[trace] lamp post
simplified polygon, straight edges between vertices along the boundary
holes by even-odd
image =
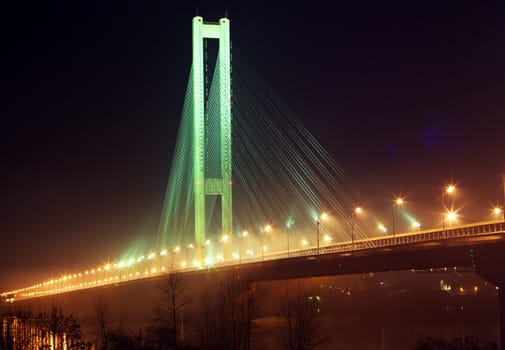
[[[444,217],[447,216],[447,218],[449,221],[453,221],[457,219],[458,216],[457,213],[451,210],[452,211],[446,211],[448,212],[444,213]],[[445,231],[444,232],[444,237],[445,235]],[[445,227],[443,228],[445,229]]]
[[[395,239],[396,230],[395,223],[395,219],[397,208],[398,207],[402,205],[403,205],[404,201],[402,197],[396,197],[393,203],[392,210],[392,225],[393,235],[393,239]]]
[[[359,214],[362,212],[362,208],[358,206],[359,207],[354,208],[353,212],[352,210],[351,221],[351,232],[352,248],[354,251],[355,246],[354,245],[354,216],[355,214]]]
[[[225,260],[230,254],[230,249],[228,241],[230,240],[230,236],[226,233],[222,235],[219,241],[220,241],[221,245],[221,252],[223,260]]]
[[[207,258],[207,248],[211,243],[211,242],[208,238],[204,243],[203,249],[204,253],[203,259],[202,266],[205,266]]]
[[[242,238],[248,236],[248,231],[246,230],[242,231],[244,232],[239,233],[239,264],[241,264],[242,248]]]
[[[456,189],[456,187],[455,186],[451,184],[446,186],[444,191],[442,192],[441,199],[443,212],[442,219],[442,235],[444,238],[445,234],[445,218],[446,214],[445,195],[448,194],[453,194]]]
[[[175,268],[175,254],[179,252],[180,250],[180,246],[176,246],[172,251],[172,270],[176,269]]]
[[[324,212],[320,215],[321,216],[316,218],[316,233],[317,249],[317,253],[319,256],[320,250],[320,224],[321,224],[319,219],[323,220],[323,221],[328,219],[328,214],[325,212]]]
[[[502,182],[503,192],[503,203],[505,206],[505,175],[504,173]],[[502,220],[505,220],[504,207],[501,207]]]
[[[190,245],[186,245],[186,255],[185,259],[186,263],[186,267],[191,266],[189,262],[189,250],[192,249],[193,249],[193,244],[188,244]]]
[[[261,246],[262,262],[264,259],[264,252],[265,248],[264,243],[264,238],[265,234],[271,231],[272,227],[270,224],[266,224],[263,230]]]
[[[290,255],[290,238],[289,229],[285,232],[287,232],[287,254],[289,258]]]

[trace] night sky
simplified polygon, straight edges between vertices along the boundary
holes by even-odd
[[[497,1],[349,2],[344,3],[311,1],[304,4],[263,2],[191,3],[174,6],[171,1],[62,1],[4,4],[1,13],[1,96],[0,113],[2,117],[0,203],[0,292],[38,282],[53,274],[77,271],[117,257],[132,244],[153,241],[159,220],[191,62],[191,19],[196,13],[213,22],[228,10],[233,44],[336,160],[358,184],[367,197],[365,205],[387,216],[394,195],[405,194],[409,207],[427,227],[438,224],[441,188],[451,180],[458,184],[458,202],[464,222],[489,219],[489,207],[503,201],[502,177],[505,172],[505,64],[505,3]]]

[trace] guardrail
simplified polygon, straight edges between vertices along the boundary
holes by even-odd
[[[444,229],[434,229],[356,240],[323,245],[316,247],[271,253],[258,256],[243,258],[238,260],[216,262],[210,266],[195,268],[189,267],[176,270],[179,272],[184,273],[206,268],[222,267],[303,256],[313,256],[339,252],[343,253],[374,248],[388,247],[423,242],[433,242],[458,238],[501,233],[505,233],[505,220],[480,222]],[[110,285],[157,277],[174,270],[161,267],[157,268],[151,262],[150,266],[142,265],[141,269],[146,269],[143,273],[126,271],[112,277],[112,273],[103,272],[104,276],[92,281],[90,276],[86,276],[79,274],[69,278],[58,279],[55,283],[44,283],[1,294],[4,299],[6,295],[15,295],[16,300],[33,298]],[[15,298],[10,298],[11,302]]]
[[[356,240],[354,242],[348,241],[323,246],[297,250],[280,252],[272,254],[265,255],[265,260],[269,260],[281,258],[301,256],[308,256],[328,253],[345,252],[374,248],[387,247],[416,243],[433,241],[448,240],[457,238],[500,233],[505,233],[505,221],[502,220],[498,221],[492,221],[480,222],[443,229],[435,229],[411,232]]]

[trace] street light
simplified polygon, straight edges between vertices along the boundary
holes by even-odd
[[[316,231],[317,249],[317,254],[321,253],[320,252],[320,232],[319,234],[320,228],[319,229],[320,224],[320,221],[318,216],[316,219]],[[320,215],[320,219],[323,220],[323,221],[328,219],[328,214],[325,212],[324,212]]]
[[[441,199],[443,212],[442,219],[442,236],[445,236],[445,219],[447,208],[446,210],[445,199],[445,195],[448,194],[452,194],[454,193],[456,189],[455,185],[451,184],[446,186],[444,191],[442,192]]]
[[[359,214],[358,215],[362,213],[362,208],[358,206],[359,207],[354,208],[353,212],[352,210],[351,221],[351,233],[352,247],[354,251],[354,215],[357,214]]]
[[[248,231],[246,230],[242,231],[244,232],[239,233],[238,238],[239,236],[239,264],[241,264],[242,248],[242,238],[248,236]]]
[[[504,211],[501,207],[497,206],[496,205],[493,209],[493,214],[497,217],[499,217],[501,214],[501,219],[504,220]]]
[[[262,262],[264,259],[264,252],[266,247],[264,245],[264,239],[265,233],[267,233],[271,231],[272,230],[272,226],[270,224],[266,224],[264,227],[263,233],[262,235],[261,246]]]
[[[393,238],[395,238],[396,229],[395,224],[395,219],[397,208],[398,207],[403,205],[404,203],[404,199],[401,197],[396,197],[394,200],[392,208],[392,222]]]
[[[180,250],[180,246],[176,246],[172,251],[172,270],[176,269],[175,268],[175,254],[179,252]]]
[[[450,222],[456,220],[458,216],[457,213],[451,210],[452,211],[447,211],[445,214],[445,215],[449,221]]]
[[[203,252],[204,254],[202,263],[204,267],[207,259],[207,248],[210,244],[211,246],[211,242],[208,238],[204,243],[203,247],[201,248],[203,248]]]
[[[189,262],[189,250],[192,249],[193,249],[193,244],[188,244],[190,245],[186,245],[186,260],[185,258],[186,266]]]
[[[379,223],[377,226],[377,227],[381,232],[385,233],[387,232],[387,228],[383,225],[385,224]]]

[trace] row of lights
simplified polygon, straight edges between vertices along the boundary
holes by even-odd
[[[95,272],[108,271],[113,268],[120,269],[124,267],[128,267],[146,260],[151,260],[156,257],[156,253],[150,253],[147,257],[141,256],[136,259],[132,258],[126,261],[123,260],[113,264],[106,264],[105,266],[90,270],[85,271],[84,275],[94,274]],[[452,195],[456,190],[456,186],[451,184],[446,186],[441,196],[442,207],[444,211],[442,217],[442,230],[445,231],[445,219],[452,221],[457,218],[457,213],[452,210],[446,210],[445,199],[446,195]],[[67,275],[58,279],[54,279],[15,291],[11,293],[20,293],[39,288],[59,282],[65,282],[74,278],[81,277],[82,273]],[[393,202],[392,210],[393,232],[395,236],[395,216],[397,208],[404,205],[405,202],[403,197],[396,197]],[[363,212],[363,208],[358,206],[352,210],[351,231],[351,237],[354,245],[354,219],[355,215],[359,215]],[[317,247],[319,250],[319,230],[320,220],[325,221],[329,218],[328,212],[324,212],[316,218],[317,232]],[[504,212],[502,208],[497,206],[493,208],[493,215],[502,215],[502,220]],[[272,224],[266,224],[263,228],[264,233],[269,233],[272,229]],[[230,236],[226,234],[221,236],[221,242],[225,243],[230,240]],[[332,238],[328,235],[324,235],[324,243],[332,243]],[[377,228],[386,234],[387,229],[381,222]],[[248,236],[248,231],[243,231],[237,236],[241,239]],[[420,229],[420,222],[414,221],[411,226],[415,229]],[[301,239],[301,245],[305,247],[310,243],[305,239]],[[173,254],[180,252],[180,246],[176,246],[172,251]],[[159,255],[163,256],[167,255],[167,249],[160,251]],[[253,250],[247,249],[246,254],[250,256],[254,255]],[[199,267],[202,265],[197,261],[193,261],[193,267]],[[233,253],[232,256],[236,259],[240,259],[241,254]],[[262,243],[262,260],[266,246]],[[217,260],[224,261],[223,255],[219,255]],[[180,266],[187,267],[187,262],[183,261]],[[205,246],[210,245],[210,240],[205,240]],[[185,249],[192,249],[194,245],[190,244]],[[211,261],[206,261],[207,264],[211,264]],[[288,254],[289,252],[289,240],[288,242]]]

